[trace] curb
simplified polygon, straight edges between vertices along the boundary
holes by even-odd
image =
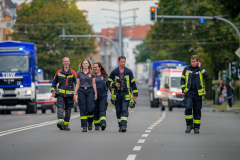
[[[240,107],[239,109],[235,108],[229,109],[230,110],[224,109],[219,109],[217,108],[213,105],[209,103],[205,103],[205,104],[210,106],[214,109],[211,111],[216,112],[223,112],[236,113],[240,115]]]

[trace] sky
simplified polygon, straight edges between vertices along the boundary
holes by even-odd
[[[115,12],[102,10],[102,8],[115,10],[118,11],[119,7],[119,2],[114,2],[106,1],[108,2],[98,1],[78,1],[77,3],[78,9],[89,11],[86,15],[90,25],[92,25],[94,32],[101,32],[102,27],[103,28],[111,28],[115,27],[119,25],[119,19],[107,18],[104,16],[109,16],[118,18],[119,14],[120,13]],[[155,6],[156,0],[152,1],[139,1],[121,2],[121,11],[137,8],[139,8],[136,12],[136,25],[150,25],[154,23],[150,21],[150,6]],[[134,12],[135,11],[129,11],[121,14],[122,20],[122,25],[126,24],[127,25],[131,25],[134,23],[127,23],[129,22],[133,22],[133,18],[124,19],[125,17],[129,17],[133,16]],[[12,2],[20,4],[25,1],[23,0],[12,0]],[[112,23],[107,23],[107,22],[111,22]]]

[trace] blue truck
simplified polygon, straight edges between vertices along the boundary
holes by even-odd
[[[37,73],[38,65],[37,52],[36,45],[33,43],[12,41],[8,41],[4,42],[0,42],[0,114],[10,114],[14,110],[25,110],[26,114],[37,113],[36,91]]]
[[[186,62],[173,60],[164,60],[160,61],[156,61],[152,62],[149,66],[149,70],[148,85],[148,89],[150,104],[151,107],[159,107],[160,103],[160,94],[161,94],[160,90],[161,76],[164,69],[170,68],[174,68],[178,66],[186,66]]]

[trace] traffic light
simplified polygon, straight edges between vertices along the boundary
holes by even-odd
[[[67,29],[63,28],[61,30],[61,35],[66,35],[66,30]],[[65,37],[61,37],[62,42],[63,41],[67,39]]]
[[[147,66],[149,66],[151,62],[151,60],[150,59],[146,59]]]
[[[157,11],[156,7],[151,6],[150,9],[150,20],[152,21],[156,21],[157,19]]]

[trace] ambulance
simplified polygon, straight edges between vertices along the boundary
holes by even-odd
[[[184,97],[184,93],[182,93],[181,84],[181,77],[183,70],[185,66],[183,67],[177,67],[174,69],[167,69],[163,70],[160,88],[160,98],[161,110],[164,111],[167,106],[170,112],[171,110],[172,112],[173,107],[183,107],[182,105]]]

